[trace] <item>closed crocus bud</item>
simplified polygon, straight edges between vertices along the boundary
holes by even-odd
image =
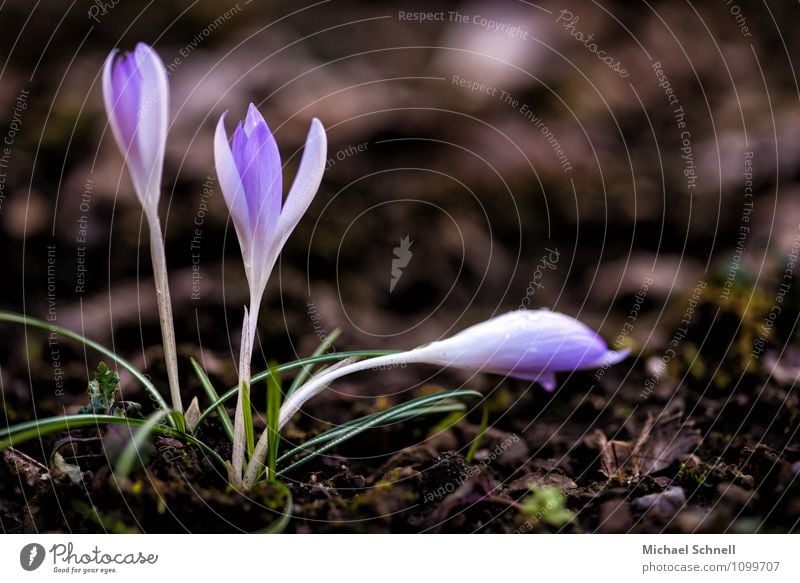
[[[149,226],[154,278],[167,369],[174,410],[182,411],[173,320],[169,290],[166,256],[158,213],[168,125],[168,83],[165,67],[153,49],[144,43],[138,43],[133,52],[113,51],[106,60],[103,73],[103,91],[106,110],[113,135],[124,157],[136,193],[144,211]]]
[[[160,192],[168,124],[168,82],[165,68],[161,60],[153,49],[144,43],[138,43],[132,52],[113,51],[106,60],[103,73],[103,91],[106,110],[113,135],[125,159],[135,190],[146,212],[156,211]]]
[[[285,424],[303,404],[335,379],[358,371],[393,365],[426,364],[494,374],[539,382],[546,390],[554,390],[556,381],[555,373],[606,367],[618,363],[628,356],[630,350],[614,351],[593,331],[577,320],[564,314],[547,310],[517,310],[490,319],[465,329],[449,338],[431,343],[409,351],[364,360],[330,371],[323,371],[290,395],[281,408],[280,423]]]

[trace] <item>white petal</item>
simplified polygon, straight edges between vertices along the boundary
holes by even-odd
[[[320,185],[325,168],[327,151],[327,138],[323,125],[318,119],[314,118],[307,136],[302,157],[297,174],[285,202],[284,207],[279,218],[277,228],[279,239],[278,248],[282,248],[288,238],[310,205]]]
[[[113,65],[118,53],[118,49],[114,49],[108,56],[104,63],[103,72],[103,97],[110,127],[120,150],[123,152],[127,149],[127,144],[124,144],[116,119],[113,113],[115,109],[116,97],[114,93],[112,79],[112,73]]]
[[[261,114],[252,102],[248,107],[248,111],[243,126],[246,136],[250,137],[252,130],[258,125],[262,123],[266,124],[266,122]]]
[[[216,129],[214,142],[215,164],[220,187],[230,212],[239,240],[248,275],[251,262],[250,254],[251,246],[247,203],[244,190],[230,147],[224,123],[227,112],[223,112],[219,120]]]
[[[527,381],[532,381],[538,383],[543,386],[546,390],[551,391],[556,388],[556,373],[552,372],[541,372],[528,375],[517,375],[517,378]]]
[[[169,89],[165,66],[156,52],[146,44],[140,43],[135,48],[134,55],[142,77],[139,117],[139,125],[137,135],[140,158],[142,162],[142,181],[146,186],[144,206],[152,208],[157,206],[160,195],[168,125]]]

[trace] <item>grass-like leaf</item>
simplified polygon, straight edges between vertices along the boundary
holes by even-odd
[[[286,452],[278,458],[278,464],[300,454],[314,452],[311,448],[328,442],[343,434],[353,427],[385,412],[385,411],[364,416],[339,425],[323,432]],[[394,416],[380,424],[372,427],[373,429],[387,426],[396,423],[427,415],[439,414],[460,413],[466,410],[466,406],[462,403],[455,402],[453,403],[443,403],[431,405],[425,405],[405,411]]]
[[[472,396],[481,397],[480,392],[469,390],[456,390],[454,391],[445,391],[417,398],[405,403],[393,407],[385,411],[352,420],[315,437],[281,456],[280,461],[288,458],[295,454],[305,451],[312,446],[320,446],[316,450],[303,457],[277,472],[278,477],[320,455],[340,444],[371,428],[402,419],[407,419],[409,413],[414,412],[414,416],[425,414],[430,406],[434,406],[448,400]]]
[[[283,491],[285,499],[284,507],[280,513],[279,517],[274,522],[264,529],[258,532],[258,534],[278,534],[284,531],[291,518],[291,513],[293,505],[293,498],[290,490],[282,482],[273,482],[274,485]]]
[[[280,440],[279,431],[279,425],[280,409],[282,401],[282,391],[280,375],[277,371],[277,365],[270,363],[270,374],[267,379],[267,426],[266,430],[268,433],[267,470],[267,479],[274,482],[276,475],[276,467],[278,448]]]
[[[481,424],[478,433],[472,443],[465,457],[466,463],[471,463],[483,439],[488,426],[489,414],[489,409],[488,404],[484,403]]]
[[[146,420],[106,415],[78,414],[41,419],[23,423],[0,430],[0,451],[12,446],[16,446],[27,441],[40,438],[54,433],[65,432],[76,429],[90,427],[99,427],[105,425],[127,425],[131,427],[140,427],[145,424]],[[224,469],[226,463],[213,449],[193,436],[164,425],[156,425],[152,428],[151,433],[164,437],[172,437],[196,446]]]
[[[142,385],[145,390],[161,409],[169,411],[169,407],[161,394],[148,378],[129,362],[104,346],[77,333],[38,319],[13,312],[0,310],[0,321],[22,324],[50,332],[55,332],[64,337],[80,342],[112,360],[127,371]],[[174,428],[178,426],[176,420],[170,417],[169,422]]]
[[[286,398],[301,386],[304,381],[309,377],[313,370],[313,363],[304,364],[301,369],[296,375],[286,393]],[[314,357],[319,356],[326,352],[340,336],[341,332],[341,328],[336,328],[323,340],[311,356]]]
[[[233,443],[234,430],[232,421],[217,392],[205,371],[196,359],[190,358],[191,364],[207,396],[212,403],[219,403],[216,407],[212,406],[207,409],[205,414],[199,417],[192,428],[193,433],[199,427],[201,423],[211,412],[216,411],[221,424],[229,440]]]
[[[243,414],[245,438],[246,452],[248,459],[252,454],[255,446],[254,435],[254,431],[252,419],[252,413],[250,387],[247,382],[243,380],[242,383],[242,410]]]
[[[186,423],[184,415],[181,411],[173,410],[167,411],[167,418],[170,424],[177,430],[183,433],[187,431]]]
[[[127,444],[119,456],[114,466],[114,472],[117,478],[125,478],[130,474],[134,467],[137,460],[141,459],[141,450],[153,432],[156,426],[166,414],[164,411],[157,411],[148,417],[142,425],[137,428],[131,439]]]

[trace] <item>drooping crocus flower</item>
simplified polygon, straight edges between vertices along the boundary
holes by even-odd
[[[592,330],[576,319],[561,313],[543,309],[539,310],[516,310],[471,326],[449,338],[420,347],[406,354],[407,362],[426,363],[447,367],[455,367],[470,371],[496,374],[537,382],[550,392],[556,387],[555,373],[599,368],[615,364],[627,357],[629,351],[614,351]]]
[[[173,408],[179,411],[183,411],[180,393],[173,322],[164,245],[158,213],[168,125],[168,85],[166,71],[162,61],[150,46],[138,42],[134,51],[122,53],[117,50],[112,51],[105,62],[103,74],[103,95],[109,123],[118,146],[125,160],[135,191],[144,211],[150,233],[150,244],[162,337]]]
[[[412,364],[426,364],[501,375],[537,382],[550,392],[555,388],[556,373],[605,367],[618,363],[628,356],[629,350],[614,351],[593,331],[579,321],[567,315],[542,309],[513,311],[469,327],[451,337],[404,352],[372,358],[326,370],[310,379],[287,398],[280,410],[279,427],[283,427],[302,405],[336,379],[355,372],[389,366]],[[262,437],[254,451],[253,460],[262,459],[266,449],[266,440]],[[244,484],[254,484],[260,470],[251,463]]]
[[[224,125],[226,113],[222,114],[217,125],[214,144],[216,168],[222,192],[231,215],[240,245],[250,292],[250,307],[245,312],[240,351],[239,376],[239,398],[235,420],[235,434],[232,461],[235,475],[241,476],[244,456],[244,423],[242,391],[248,389],[250,378],[250,364],[260,304],[267,282],[281,249],[312,201],[320,184],[326,163],[327,143],[325,131],[320,121],[316,118],[312,120],[297,175],[283,203],[282,166],[276,142],[264,119],[255,106],[250,104],[246,119],[237,125],[230,144]]]

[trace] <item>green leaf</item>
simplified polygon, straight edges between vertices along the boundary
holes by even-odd
[[[79,500],[71,500],[70,507],[85,518],[93,522],[102,528],[105,532],[113,534],[141,534],[141,531],[133,527],[128,526],[120,519],[101,514],[96,507]]]
[[[192,366],[199,380],[201,385],[212,404],[197,420],[192,428],[195,432],[202,422],[211,412],[216,411],[225,432],[231,443],[233,443],[234,431],[233,423],[218,394],[206,373],[197,360],[190,358]],[[214,406],[215,402],[218,405]]]
[[[252,417],[252,412],[250,396],[250,387],[247,382],[243,380],[242,383],[242,406],[244,422],[246,450],[248,458],[252,455],[255,446],[254,437],[254,431]]]
[[[117,478],[125,478],[130,474],[137,462],[143,458],[141,453],[143,448],[154,431],[156,426],[167,413],[163,411],[157,411],[147,418],[142,425],[138,427],[132,438],[126,445],[114,464],[114,472]]]
[[[309,377],[313,370],[313,363],[304,364],[301,369],[296,375],[285,396],[287,398],[302,385],[305,380]],[[336,328],[320,343],[316,350],[312,354],[312,358],[321,355],[327,351],[339,337],[341,333],[341,328]]]
[[[293,448],[280,456],[276,462],[280,463],[297,455],[305,453],[313,453],[310,448],[326,443],[345,433],[350,428],[384,413],[380,412],[360,417],[332,428],[316,436]],[[387,426],[396,423],[428,415],[454,413],[459,414],[466,410],[465,404],[455,402],[430,405],[424,405],[418,408],[413,408],[397,414],[379,425],[372,426],[373,429]]]
[[[23,423],[0,430],[0,451],[34,439],[38,439],[50,434],[70,431],[76,429],[90,427],[100,428],[105,425],[127,425],[131,427],[140,427],[145,424],[146,420],[136,419],[107,415],[78,414],[41,419]],[[154,425],[152,433],[164,437],[172,437],[196,446],[205,454],[211,458],[224,469],[226,463],[213,449],[193,436],[164,425]]]
[[[17,323],[55,333],[83,344],[106,356],[128,371],[143,387],[160,409],[169,410],[170,408],[156,387],[151,383],[149,379],[129,362],[116,354],[111,350],[81,335],[64,328],[59,327],[38,319],[8,311],[0,310],[0,321]],[[176,428],[175,421],[170,418],[170,423]]]
[[[473,396],[479,397],[483,396],[476,391],[468,390],[456,390],[452,391],[445,391],[417,398],[379,413],[370,415],[348,422],[330,430],[308,441],[302,445],[288,452],[279,458],[278,462],[302,451],[313,445],[319,445],[319,448],[282,469],[276,474],[279,476],[305,463],[338,445],[369,429],[383,424],[408,418],[407,414],[414,412],[413,416],[426,414],[429,406],[440,404],[445,400]]]
[[[471,463],[483,439],[488,425],[489,413],[489,408],[487,403],[484,403],[481,424],[478,433],[472,443],[465,458],[467,463]]]
[[[171,410],[167,412],[167,418],[172,426],[176,428],[176,430],[182,432],[186,432],[186,423],[184,415],[179,411],[175,410]]]
[[[461,420],[465,418],[464,407],[460,410],[456,410],[451,413],[440,420],[429,430],[429,434],[437,434],[445,431],[458,424]]]
[[[565,507],[567,498],[561,491],[553,487],[538,487],[532,484],[528,486],[531,492],[521,503],[521,509],[523,513],[533,524],[542,521],[551,526],[559,528],[570,522],[574,518],[574,514]]]
[[[282,482],[272,482],[272,485],[279,488],[284,497],[285,502],[282,511],[280,511],[279,516],[272,524],[258,532],[260,534],[277,534],[283,532],[291,519],[291,513],[293,505],[293,498],[290,490]]]
[[[279,425],[280,409],[282,401],[282,391],[280,374],[277,370],[277,365],[270,362],[269,367],[270,374],[267,378],[267,426],[266,431],[268,432],[267,469],[267,480],[274,481],[276,477],[276,468],[277,456],[280,438],[279,431]]]

